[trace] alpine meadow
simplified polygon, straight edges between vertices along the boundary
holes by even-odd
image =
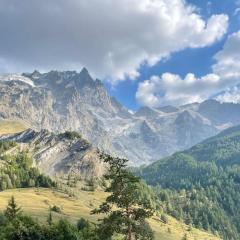
[[[0,218],[0,240],[240,240],[240,234],[240,0],[221,1],[171,0],[90,0],[41,0],[0,0]]]

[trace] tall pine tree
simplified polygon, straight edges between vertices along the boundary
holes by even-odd
[[[154,239],[153,233],[149,225],[146,221],[146,219],[152,216],[153,212],[149,202],[140,200],[137,193],[140,183],[140,179],[127,170],[127,159],[114,158],[109,155],[102,154],[101,157],[109,166],[108,173],[104,176],[109,184],[105,191],[111,193],[106,199],[106,201],[99,206],[99,208],[92,211],[93,214],[106,214],[107,216],[101,220],[98,230],[101,239],[111,239],[114,234],[118,234],[122,236],[127,240],[140,239],[150,240]]]

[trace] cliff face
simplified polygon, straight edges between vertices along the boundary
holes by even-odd
[[[176,108],[171,106],[155,109],[146,107],[142,108],[136,113],[132,114],[115,99],[109,96],[107,91],[99,80],[93,80],[85,68],[79,73],[72,71],[63,72],[53,71],[42,74],[36,71],[30,74],[16,75],[6,75],[0,77],[0,119],[19,119],[24,121],[35,130],[47,129],[52,132],[59,133],[68,130],[73,130],[78,131],[81,135],[95,146],[113,155],[128,158],[133,165],[139,165],[149,163],[176,151],[188,148],[197,143],[209,137],[214,135],[223,129],[240,123],[240,105],[224,104],[210,100],[203,103],[192,104]]]
[[[89,142],[79,136],[75,136],[72,132],[68,132],[61,134],[54,134],[46,130],[42,130],[39,132],[29,129],[25,131],[17,134],[0,136],[0,140],[12,140],[17,142],[18,148],[28,150],[33,159],[33,166],[37,167],[43,173],[50,176],[59,176],[71,174],[79,177],[84,180],[92,178],[100,178],[103,174],[107,166],[100,160],[98,150],[92,146]]]

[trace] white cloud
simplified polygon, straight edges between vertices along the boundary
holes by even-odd
[[[224,92],[217,96],[217,99],[221,101],[230,101],[235,102],[239,101],[239,94],[240,92],[239,87],[233,87],[240,82],[240,31],[229,36],[222,50],[214,56],[216,63],[212,66],[213,72],[198,79],[193,73],[188,74],[183,80],[180,76],[169,73],[166,73],[161,76],[154,76],[149,79],[139,83],[138,89],[136,95],[137,100],[140,104],[153,107],[155,106],[171,104],[178,105],[195,102],[200,102],[213,96],[218,94],[220,92]]]
[[[153,65],[158,61],[176,51],[186,48],[206,47],[220,39],[226,32],[229,18],[225,15],[213,15],[207,21],[203,20],[194,7],[189,5],[183,0],[123,0],[119,1],[111,0],[22,0],[0,0],[0,58],[6,64],[5,71],[24,71],[36,68],[41,70],[58,69],[78,69],[85,66],[98,77],[110,77],[114,81],[124,80],[126,76],[134,79],[139,75],[138,70],[142,63],[147,63]]]
[[[221,102],[225,102],[240,103],[240,86],[235,86],[235,87],[228,89],[223,93],[219,94],[216,98],[217,100]]]
[[[218,75],[212,74],[207,75],[201,78],[197,78],[195,75],[190,73],[183,79],[178,75],[173,74],[169,73],[165,73],[160,77],[156,76],[150,77],[152,78],[141,83],[140,82],[136,97],[140,104],[148,106],[155,107],[162,105],[180,105],[195,102],[200,102],[204,100],[214,93],[216,89],[220,84],[220,79]]]
[[[239,14],[240,12],[240,8],[236,8],[233,15],[235,16]]]
[[[223,50],[216,54],[215,58],[217,62],[213,67],[213,71],[224,79],[239,79],[240,77],[240,31],[231,35],[228,39],[224,46]]]

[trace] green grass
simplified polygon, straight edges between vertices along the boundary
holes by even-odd
[[[28,128],[27,124],[21,121],[9,120],[0,120],[0,135],[7,134],[17,133],[25,130]]]
[[[56,220],[63,217],[68,219],[73,222],[76,222],[81,216],[92,222],[97,222],[97,220],[100,216],[91,215],[90,211],[99,205],[106,197],[106,193],[99,191],[93,192],[79,191],[77,197],[72,198],[63,193],[48,189],[38,188],[29,188],[27,189],[17,189],[0,192],[0,211],[4,210],[10,197],[14,196],[18,204],[22,207],[23,211],[42,222],[46,221],[48,215],[49,207],[56,205],[61,208],[61,213],[54,213],[54,219]],[[217,240],[218,238],[205,232],[195,229],[188,231],[188,226],[168,216],[168,223],[166,224],[162,223],[157,217],[154,217],[149,220],[152,227],[155,233],[156,240],[181,240],[186,232],[188,236],[188,240]]]

